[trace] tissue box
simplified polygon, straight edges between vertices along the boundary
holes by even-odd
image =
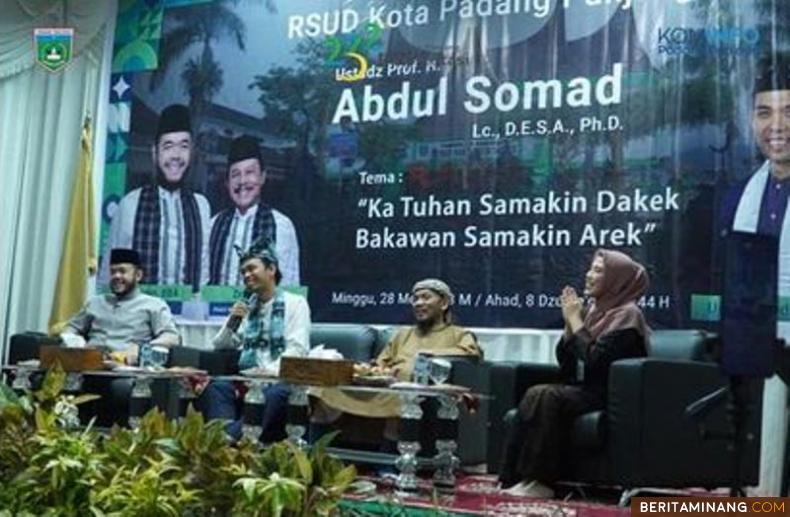
[[[354,361],[295,357],[282,357],[280,367],[280,377],[290,383],[317,386],[334,386],[352,383]]]
[[[58,361],[65,372],[73,372],[103,369],[102,353],[99,349],[93,348],[68,348],[57,346],[45,345],[40,348],[39,356],[40,364],[43,369],[49,369]]]

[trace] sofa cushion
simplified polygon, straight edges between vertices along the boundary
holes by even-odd
[[[707,352],[706,348],[709,341],[713,339],[714,335],[702,330],[657,330],[652,333],[650,337],[650,347],[649,356],[662,359],[677,360],[684,360],[705,361],[707,358]]]
[[[360,362],[369,362],[374,356],[374,351],[378,338],[377,330],[369,326],[358,324],[329,324],[313,323],[311,327],[310,336],[311,347],[322,345],[328,349],[334,349],[341,353],[344,358],[350,359]]]

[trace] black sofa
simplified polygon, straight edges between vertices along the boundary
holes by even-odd
[[[337,349],[344,357],[358,361],[367,361],[376,356],[384,345],[380,340],[379,332],[371,326],[352,324],[318,324],[314,323],[311,327],[310,339],[312,347],[323,345],[328,349]],[[169,366],[186,366],[195,367],[206,371],[211,375],[229,375],[238,373],[238,362],[240,351],[235,349],[201,349],[183,346],[173,348],[170,355]]]
[[[605,410],[583,414],[576,419],[570,432],[570,449],[563,480],[634,489],[640,487],[704,487],[709,488],[732,485],[734,476],[733,454],[726,439],[701,438],[700,423],[710,430],[725,432],[731,428],[724,403],[715,406],[699,421],[686,416],[686,408],[702,397],[728,384],[729,380],[707,353],[715,337],[700,330],[660,330],[653,333],[649,357],[617,361],[611,367],[608,390],[608,404]],[[529,386],[558,380],[558,366],[509,363],[492,365],[492,392],[495,397],[491,413],[490,436],[505,436],[516,405]],[[750,381],[745,386],[748,409],[746,424],[747,440],[741,456],[740,480],[742,485],[755,484],[758,476],[762,381]],[[490,470],[498,471],[501,460],[502,440],[490,440],[488,458]]]
[[[106,428],[115,424],[124,425],[128,424],[130,396],[134,382],[131,377],[113,383],[111,378],[101,376],[83,375],[81,392],[99,395],[101,399],[81,404],[79,408],[81,422],[86,425],[91,419],[95,419],[95,426]],[[45,345],[63,345],[60,337],[30,331],[13,335],[9,341],[8,364],[13,365],[25,360],[38,359],[40,348]],[[152,396],[150,402],[171,417],[177,416],[179,383],[178,379],[155,379],[151,386]],[[35,388],[42,377],[38,373],[33,383]]]
[[[387,343],[393,333],[393,328],[378,329],[364,324],[334,324],[312,323],[310,335],[311,348],[321,345],[328,349],[337,349],[344,357],[360,362],[368,362],[375,358]],[[461,412],[458,423],[458,454],[462,465],[475,465],[485,463],[488,423],[489,399],[483,399],[474,415],[464,408]],[[170,361],[171,366],[193,366],[207,371],[212,375],[233,374],[238,372],[239,350],[208,350],[185,347],[178,347],[171,350]],[[458,357],[449,357],[453,366],[448,382],[469,387],[474,393],[489,394],[489,363]],[[435,416],[437,404],[435,400],[426,400],[423,404],[425,414],[420,433],[422,448],[420,456],[429,457],[435,454],[434,440],[436,431]],[[360,450],[368,448],[369,444],[347,441],[340,435],[333,444],[338,448]],[[366,455],[352,457],[364,461]],[[370,460],[374,462],[374,455],[369,455]]]

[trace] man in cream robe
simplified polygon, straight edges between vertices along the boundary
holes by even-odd
[[[381,375],[391,375],[400,380],[410,380],[417,355],[422,352],[434,355],[481,357],[482,353],[474,334],[450,322],[449,309],[453,301],[453,296],[448,286],[440,280],[428,279],[416,283],[412,290],[412,304],[416,325],[399,330],[371,365],[357,365],[357,373],[369,373]],[[345,392],[338,389],[319,389],[310,393],[320,401],[314,412],[314,420],[318,422],[332,421],[344,413],[365,417],[384,418],[398,417],[400,413],[400,399],[395,395]]]

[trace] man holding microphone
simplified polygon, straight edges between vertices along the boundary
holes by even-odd
[[[257,368],[273,375],[279,375],[280,358],[284,356],[305,356],[309,348],[310,310],[305,298],[285,291],[278,286],[281,278],[276,254],[267,241],[258,240],[239,257],[240,271],[246,290],[250,294],[246,301],[237,301],[231,308],[228,319],[212,341],[214,348],[242,348],[239,363],[239,370]],[[207,419],[221,418],[233,421],[228,425],[228,432],[234,440],[241,438],[241,424],[240,417],[242,400],[238,397],[233,382],[210,382],[197,401],[197,406]],[[263,443],[271,443],[285,438],[286,411],[290,389],[286,384],[278,383],[264,389],[265,403],[261,424],[263,430],[260,438]]]

